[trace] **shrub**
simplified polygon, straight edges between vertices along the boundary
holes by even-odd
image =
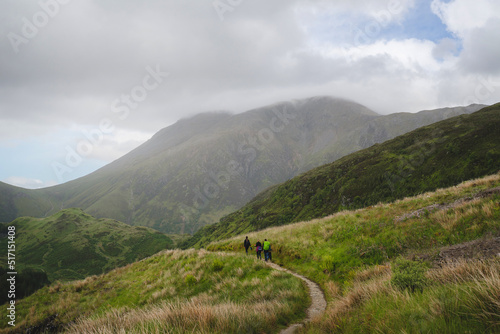
[[[223,262],[219,259],[215,259],[212,264],[212,267],[213,271],[220,271],[222,270],[224,266]]]
[[[393,275],[391,281],[393,285],[403,291],[407,289],[412,293],[418,290],[423,291],[423,289],[426,284],[426,279],[425,275],[426,269],[423,263],[404,259],[401,258],[396,260],[395,265],[393,269]]]
[[[333,273],[335,272],[336,266],[335,262],[332,256],[328,255],[326,255],[322,257],[321,266],[322,271],[325,273]]]
[[[184,278],[186,284],[189,285],[195,285],[197,282],[196,278],[193,275],[189,274],[187,276],[186,274],[185,280]]]

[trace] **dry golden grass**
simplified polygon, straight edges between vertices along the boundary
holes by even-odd
[[[466,181],[452,188],[457,188],[458,190],[480,186],[485,186],[490,187],[492,186],[499,181],[500,181],[500,171],[499,173],[488,176],[482,178]]]
[[[105,274],[67,283],[56,283],[19,302],[20,315],[17,325],[21,330],[44,323],[56,314],[55,324],[59,326],[68,326],[69,331],[75,333],[161,333],[176,332],[227,333],[251,330],[260,332],[266,328],[276,329],[276,323],[284,324],[299,313],[307,299],[306,290],[300,288],[300,281],[287,274],[276,272],[263,263],[247,256],[194,250],[185,251],[173,250],[162,252],[147,259],[109,272]],[[215,271],[212,266],[219,256],[224,257],[224,270]],[[12,330],[4,327],[0,332]],[[252,299],[252,292],[257,293]]]
[[[459,196],[464,193],[464,191],[472,188],[483,187],[492,187],[500,181],[500,171],[496,174],[490,175],[485,177],[467,181],[452,187],[446,188],[441,188],[436,190],[436,191],[424,193],[413,197],[408,197],[394,202],[395,206],[402,203],[414,202],[416,200],[424,200],[435,197]],[[386,204],[380,204],[383,205],[388,205]]]
[[[482,211],[486,217],[491,218],[493,217],[493,213],[497,206],[498,208],[499,204],[500,203],[495,203],[494,201],[490,201],[488,202],[483,204],[481,208]]]
[[[61,288],[63,284],[61,282],[57,281],[49,287],[49,293],[51,294],[59,292],[59,291]]]
[[[431,219],[435,222],[440,225],[445,229],[449,231],[453,229],[460,218],[460,215],[455,211],[451,213],[448,212],[448,210],[443,210],[435,212],[431,215]]]
[[[312,326],[321,328],[327,332],[332,331],[337,328],[347,315],[373,296],[377,294],[382,293],[397,295],[401,295],[402,293],[392,288],[390,284],[388,283],[390,279],[390,273],[385,273],[380,275],[374,279],[368,282],[356,282],[351,289],[344,294],[346,295],[333,300],[328,306],[323,318],[314,319],[312,322]],[[333,291],[329,292],[333,295],[337,292],[335,287],[333,287]]]
[[[334,284],[326,284],[331,287],[332,291],[326,291],[332,296],[336,294],[339,296],[329,303],[325,316],[320,319],[314,319],[311,324],[311,328],[319,329],[324,333],[341,332],[345,321],[368,301],[375,297],[374,301],[378,302],[378,296],[389,296],[392,301],[392,305],[406,305],[412,301],[413,307],[425,307],[425,311],[437,318],[448,312],[447,300],[440,299],[440,294],[433,294],[433,288],[439,288],[445,285],[450,285],[457,290],[455,304],[466,306],[468,315],[476,318],[482,322],[488,323],[493,327],[500,326],[500,257],[487,260],[458,260],[444,264],[442,268],[432,269],[426,273],[432,285],[424,290],[430,291],[428,302],[424,305],[420,305],[413,300],[414,296],[407,291],[401,291],[390,284],[391,273],[385,265],[377,271],[376,269],[363,271],[358,274],[352,287],[341,297]],[[376,308],[382,309],[388,305],[377,305]]]
[[[487,273],[482,273],[480,278],[474,278],[474,288],[469,292],[469,297],[466,301],[467,306],[472,310],[480,308],[482,312],[475,315],[476,317],[483,321],[487,322],[498,328],[500,325],[500,272],[497,267],[494,269],[490,269]]]
[[[76,292],[79,292],[93,282],[95,282],[98,278],[98,276],[96,275],[92,275],[82,280],[76,281],[73,282],[73,287]]]
[[[366,281],[384,276],[385,276],[391,273],[391,268],[390,264],[387,264],[383,265],[377,265],[358,272],[354,278],[354,281],[360,283]]]
[[[169,286],[171,287],[167,287],[159,291],[154,292],[151,297],[150,301],[151,303],[164,298],[171,297],[175,296],[176,292],[176,290],[174,286]]]
[[[443,268],[429,270],[426,275],[430,280],[441,284],[458,283],[482,280],[486,277],[494,276],[498,276],[500,269],[500,260],[497,256],[496,258],[490,259],[469,260],[461,258],[456,260],[446,262],[442,267]]]
[[[327,281],[325,284],[325,291],[327,296],[331,298],[336,298],[340,296],[341,294],[341,289],[337,282],[331,281]]]
[[[492,328],[498,328],[500,325],[500,258],[496,258],[485,260],[459,260],[447,263],[443,268],[429,271],[427,275],[436,282],[443,284],[458,283],[469,283],[463,287],[459,288],[466,295],[456,302],[463,303],[473,316],[482,322],[489,323]]]
[[[248,305],[235,304],[230,302],[214,305],[210,296],[205,294],[188,301],[165,302],[157,306],[141,309],[131,309],[125,308],[111,311],[101,317],[90,319],[79,320],[68,329],[67,333],[80,333],[84,334],[97,333],[101,334],[112,333],[177,333],[181,332],[192,333],[226,333],[244,331],[248,324],[254,321],[271,324],[277,319],[276,311],[287,307],[278,301],[264,301],[256,304]]]

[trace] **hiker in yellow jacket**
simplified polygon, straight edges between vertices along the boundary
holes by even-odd
[[[263,248],[265,257],[265,261],[271,260],[271,245],[270,243],[266,238],[263,244]]]

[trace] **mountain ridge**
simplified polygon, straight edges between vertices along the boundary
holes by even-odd
[[[299,221],[322,217],[343,209],[353,209],[394,200],[443,187],[451,186],[465,180],[500,171],[500,103],[468,115],[461,115],[423,127],[385,142],[357,152],[325,165],[313,169],[279,185],[275,185],[260,193],[242,208],[223,218],[217,223],[203,228],[184,243],[183,247],[203,246],[211,241],[229,237],[235,234],[248,232]]]
[[[40,217],[68,207],[79,207],[99,218],[111,218],[133,225],[144,225],[166,232],[183,234],[196,232],[202,226],[216,222],[223,216],[239,208],[261,191],[275,184],[283,182],[302,172],[339,158],[375,142],[386,140],[398,133],[412,127],[442,119],[452,115],[447,111],[438,110],[425,117],[415,114],[404,116],[404,120],[394,120],[388,125],[380,125],[387,116],[382,116],[355,102],[328,97],[316,97],[302,100],[286,101],[236,114],[221,112],[198,115],[178,122],[161,130],[145,143],[128,154],[84,177],[58,186],[36,190],[6,189],[4,196],[0,196],[0,205],[6,208],[0,220],[6,222],[23,215]],[[470,112],[469,108],[457,108],[456,113]],[[0,188],[9,188],[0,183]]]

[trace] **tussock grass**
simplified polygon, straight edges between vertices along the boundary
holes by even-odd
[[[278,300],[262,302],[248,305],[231,302],[218,303],[206,294],[191,300],[180,300],[172,302],[164,302],[159,305],[142,309],[124,309],[109,311],[103,317],[78,320],[76,324],[69,328],[68,333],[114,333],[118,330],[125,333],[165,333],[176,332],[216,333],[257,332],[266,332],[268,328],[288,311],[288,306]],[[120,324],[119,330],[116,324]]]
[[[138,262],[113,270],[106,274],[88,277],[83,280],[64,283],[57,282],[49,287],[43,288],[31,296],[17,302],[17,330],[24,330],[31,326],[39,326],[55,315],[53,322],[58,329],[76,333],[170,333],[199,332],[203,333],[254,332],[271,332],[288,323],[304,317],[308,298],[306,289],[301,280],[291,275],[275,271],[252,257],[225,253],[211,253],[204,250],[167,250]],[[0,332],[10,332],[5,319],[0,319]],[[221,262],[221,267],[214,270],[213,263]]]
[[[434,282],[443,284],[456,283],[461,283],[474,280],[479,280],[492,275],[498,274],[498,268],[500,265],[500,259],[485,259],[487,260],[480,259],[476,260],[458,259],[451,261],[447,261],[442,268],[429,270],[427,273],[427,277]]]
[[[500,329],[500,258],[485,260],[462,260],[446,263],[442,268],[429,270],[427,275],[431,283],[424,291],[413,294],[398,289],[390,284],[391,272],[366,282],[357,282],[340,296],[329,303],[325,316],[312,322],[305,331],[313,333],[401,333],[497,333]]]
[[[351,280],[356,272],[375,265],[383,265],[392,259],[410,252],[427,251],[441,247],[477,239],[489,233],[494,235],[500,232],[500,212],[498,204],[500,196],[496,195],[464,201],[459,205],[433,212],[426,212],[422,215],[397,221],[396,217],[437,204],[454,203],[464,198],[469,198],[483,190],[500,186],[500,173],[485,178],[466,182],[455,187],[447,188],[386,204],[380,204],[370,207],[353,211],[343,211],[324,218],[246,233],[252,242],[266,238],[273,244],[273,261],[300,272],[324,285],[331,277],[340,283]],[[212,243],[206,248],[213,251],[240,251],[242,238],[238,236],[227,240]]]
[[[420,292],[411,293],[394,288],[390,283],[392,275],[391,262],[400,257],[422,257],[428,261],[434,261],[442,248],[475,240],[500,235],[500,196],[497,192],[486,196],[480,195],[486,190],[500,186],[500,173],[481,179],[468,181],[454,187],[439,190],[385,204],[380,204],[353,211],[343,211],[327,217],[246,233],[252,242],[266,238],[271,241],[274,261],[318,282],[322,287],[329,302],[325,316],[311,322],[303,331],[313,333],[454,333],[477,332],[486,333],[498,331],[498,295],[496,275],[500,266],[496,260],[460,260],[442,264],[442,268],[429,269],[426,274],[428,285]],[[237,251],[241,249],[242,235],[231,239],[211,243],[207,248],[213,251]]]
[[[383,265],[376,265],[372,267],[367,268],[356,273],[356,276],[354,277],[354,281],[359,283],[378,278],[382,276],[383,277],[391,273],[391,265],[389,264],[385,264]]]
[[[356,282],[349,290],[345,292],[343,296],[339,295],[338,291],[335,291],[337,294],[335,299],[329,303],[324,316],[321,318],[314,319],[309,328],[317,328],[326,332],[332,332],[338,329],[344,321],[345,317],[346,317],[357,308],[363,305],[363,303],[378,293],[390,293],[398,295],[401,293],[392,288],[388,283],[390,279],[390,273],[387,273],[367,283],[365,282]]]
[[[494,333],[500,331],[500,259],[458,260],[444,263],[441,268],[429,269],[426,274],[428,282],[422,292],[401,291],[391,285],[392,263],[397,258],[421,253],[428,254],[445,247],[500,233],[500,194],[483,197],[474,195],[486,189],[500,186],[500,173],[486,178],[463,183],[459,186],[354,211],[345,211],[323,218],[246,234],[252,242],[266,238],[271,241],[274,261],[300,273],[320,283],[329,301],[325,315],[312,321],[303,331],[313,333]],[[275,332],[282,326],[304,316],[304,310],[308,299],[302,283],[296,278],[281,272],[274,272],[254,256],[235,255],[234,250],[240,250],[242,236],[210,244],[208,250],[166,251],[102,275],[70,283],[57,282],[18,302],[18,327],[40,324],[54,314],[61,327],[75,333],[182,333]],[[420,209],[421,214],[400,220],[395,219]],[[445,209],[432,211],[425,209],[437,204]],[[0,326],[5,332],[7,325],[3,318]]]

